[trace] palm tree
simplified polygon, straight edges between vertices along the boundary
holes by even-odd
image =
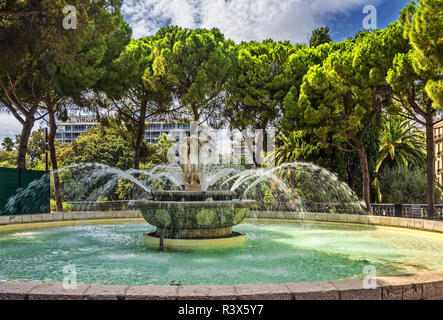
[[[425,138],[423,132],[418,129],[415,125],[411,124],[409,120],[401,120],[395,117],[390,117],[385,120],[384,127],[380,134],[380,141],[379,156],[376,164],[375,171],[377,175],[382,167],[393,169],[402,167],[409,168],[424,168],[426,165]],[[380,183],[378,177],[376,177],[373,182],[374,187],[376,188],[379,202],[382,202],[382,196],[380,188]]]
[[[164,133],[163,135],[158,138],[157,139],[157,143],[156,148],[157,146],[158,155],[161,160],[161,162],[167,162],[167,156],[170,148],[174,145],[174,141],[170,140],[170,139],[168,135]]]
[[[376,166],[375,171],[378,172],[380,168],[385,166],[392,168],[402,165],[406,167],[426,167],[425,136],[415,125],[411,124],[409,120],[403,120],[401,121],[394,117],[390,117],[386,121],[380,136],[380,142],[379,157]]]
[[[274,152],[268,156],[271,157],[275,157],[275,162],[277,166],[284,163],[292,162],[300,160],[306,160],[312,152],[319,148],[311,144],[307,140],[306,132],[302,131],[292,131],[288,136],[282,135],[279,138],[279,146],[276,147]]]
[[[2,148],[6,151],[12,151],[15,144],[13,140],[9,137],[5,137],[2,142]]]

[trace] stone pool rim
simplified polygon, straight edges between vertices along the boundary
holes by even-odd
[[[31,282],[0,281],[0,300],[49,300],[53,299],[84,300],[106,299],[117,300],[231,300],[264,300],[268,299],[287,300],[317,300],[321,299],[334,300],[401,300],[426,299],[443,300],[443,270],[394,276],[376,277],[376,288],[367,289],[363,288],[363,279],[350,279],[316,282],[302,282],[279,284],[200,285],[178,286],[161,286],[157,285],[143,286],[113,285],[92,285],[78,284],[76,289],[65,290],[60,282],[51,284]],[[79,224],[135,222],[142,221],[141,214],[137,211],[102,212],[80,212],[58,213],[12,216],[0,216],[0,231]],[[443,234],[443,221],[363,215],[307,213],[304,218],[310,222],[324,223],[357,224],[373,226],[392,227],[400,231],[416,230],[427,231],[432,233]],[[299,220],[290,212],[268,212],[250,211],[246,218],[267,221],[283,222],[293,220]]]

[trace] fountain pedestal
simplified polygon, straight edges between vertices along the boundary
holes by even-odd
[[[149,245],[168,247],[205,247],[228,246],[246,242],[246,235],[232,231],[232,227],[242,222],[250,208],[256,205],[256,201],[248,200],[232,200],[235,193],[227,191],[211,191],[207,192],[197,191],[164,191],[154,193],[154,200],[147,200],[133,201],[131,205],[137,207],[141,212],[145,220],[150,224],[157,227],[156,231],[144,234],[144,242]]]
[[[201,186],[198,184],[191,184],[185,183],[184,185],[185,191],[201,191]]]
[[[187,239],[183,238],[181,239],[161,238],[152,233],[143,233],[143,241],[146,245],[157,248],[181,248],[185,249],[198,248],[204,248],[225,247],[237,245],[245,243],[247,239],[246,234],[233,232],[230,237],[220,238],[194,239]]]

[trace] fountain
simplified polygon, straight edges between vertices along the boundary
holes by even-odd
[[[387,217],[355,216],[367,213],[361,200],[333,173],[312,163],[297,162],[287,163],[274,167],[266,164],[261,168],[253,168],[232,163],[206,161],[213,156],[206,140],[191,137],[182,140],[177,149],[170,152],[171,163],[156,166],[148,170],[123,170],[102,164],[76,164],[59,170],[64,186],[64,198],[82,202],[76,213],[59,213],[0,217],[0,223],[11,222],[0,226],[0,281],[3,289],[10,284],[16,296],[17,281],[23,281],[24,295],[29,293],[29,283],[62,282],[61,275],[68,263],[74,268],[80,266],[78,284],[100,284],[97,290],[106,290],[101,285],[226,285],[230,291],[233,284],[263,284],[268,288],[276,284],[318,281],[329,281],[367,277],[367,268],[376,268],[377,276],[399,275],[441,269],[443,241],[440,233],[441,222],[421,223],[423,230],[395,229],[402,224],[418,226],[410,219]],[[133,210],[126,211],[125,201],[118,203],[117,211],[88,211],[107,197],[117,195],[123,199],[132,198],[131,206],[140,210],[148,225],[140,217],[140,213]],[[38,195],[35,190],[41,189],[42,180],[34,182],[9,199],[6,209],[13,208],[20,202],[32,202]],[[158,248],[172,248],[217,247],[210,250],[146,250],[146,245]],[[323,211],[324,203],[335,203],[338,215]],[[52,296],[53,290],[47,283],[40,288],[50,288]],[[279,288],[274,294],[280,297],[281,292]],[[204,291],[196,297],[206,297]],[[257,206],[257,210],[247,211]]]
[[[220,190],[207,190],[208,178],[206,173],[211,153],[208,146],[209,143],[207,139],[195,136],[181,139],[178,147],[179,159],[179,168],[172,166],[168,170],[179,169],[169,175],[176,177],[175,181],[179,184],[182,190],[174,190],[152,191],[152,200],[133,200],[130,205],[139,209],[147,222],[157,228],[155,232],[145,233],[143,239],[145,244],[162,248],[177,247],[214,247],[240,244],[246,242],[246,235],[232,230],[232,227],[242,222],[250,208],[256,206],[256,200],[241,200],[235,199],[236,191]]]
[[[220,159],[221,155],[211,147],[211,138],[201,134],[184,137],[168,151],[168,164],[161,164],[149,170],[123,170],[101,164],[76,164],[58,170],[61,176],[68,175],[73,183],[64,185],[64,191],[68,198],[78,201],[90,201],[94,203],[116,187],[121,180],[127,181],[134,188],[131,193],[136,200],[130,201],[129,206],[138,209],[149,224],[156,227],[155,231],[144,233],[143,240],[145,244],[159,248],[175,247],[180,248],[229,246],[244,243],[246,239],[246,234],[234,231],[233,227],[243,222],[250,209],[255,207],[263,211],[290,211],[292,215],[302,217],[308,211],[320,211],[322,207],[308,207],[307,202],[322,204],[332,202],[343,205],[342,212],[360,214],[365,212],[364,205],[346,184],[338,180],[336,175],[311,163],[297,162],[284,164],[277,167],[269,166],[248,169],[231,163],[225,164]],[[20,192],[10,199],[7,206],[11,208],[34,192],[30,189]]]
[[[229,246],[244,243],[247,235],[231,229],[242,222],[251,208],[256,208],[260,211],[280,211],[290,212],[290,216],[304,219],[306,211],[321,212],[325,203],[335,203],[337,209],[344,213],[365,214],[364,204],[345,183],[341,182],[334,173],[310,163],[299,162],[287,163],[279,166],[265,165],[260,168],[248,168],[231,162],[224,162],[221,155],[211,147],[211,138],[201,133],[182,138],[176,145],[168,150],[168,164],[160,164],[149,170],[123,170],[102,164],[76,164],[59,169],[60,176],[71,183],[64,183],[64,192],[66,197],[75,201],[85,201],[89,204],[94,203],[114,192],[121,181],[130,185],[127,191],[135,200],[129,201],[129,206],[139,210],[146,221],[157,229],[143,234],[143,243],[159,248],[181,248]],[[31,187],[18,193],[8,201],[7,207],[12,208],[34,194]]]

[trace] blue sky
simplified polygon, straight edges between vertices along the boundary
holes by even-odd
[[[362,13],[364,5],[373,5],[377,10],[377,27],[382,29],[398,18],[400,10],[411,1],[405,0],[262,0],[125,0],[122,9],[125,19],[133,29],[133,37],[137,38],[154,34],[161,27],[170,24],[191,28],[201,27],[206,28],[217,27],[229,38],[237,42],[253,40],[258,41],[269,38],[277,40],[289,40],[293,43],[305,43],[309,40],[312,30],[321,26],[329,26],[331,38],[335,41],[340,41],[352,36],[363,28],[362,23],[365,14]],[[0,114],[0,140],[7,136],[13,137],[20,132],[20,124],[12,115]],[[40,125],[36,124],[35,129]]]
[[[329,28],[331,37],[334,41],[341,41],[356,34],[359,31],[363,30],[362,23],[362,19],[366,15],[362,13],[362,6],[356,6],[355,8],[345,12],[332,15],[328,18],[326,24]],[[383,29],[392,22],[398,19],[400,10],[404,8],[411,0],[387,0],[370,3],[372,2],[368,1],[368,4],[374,4],[377,10],[377,28]]]
[[[377,10],[377,27],[382,28],[399,17],[399,11],[411,0],[247,0],[134,0],[125,2],[122,9],[125,17],[133,29],[135,38],[154,34],[160,27],[170,24],[191,28],[201,27],[206,28],[217,27],[229,38],[237,42],[245,40],[260,40],[271,38],[277,40],[289,40],[294,43],[301,42],[307,42],[313,29],[324,25],[329,26],[333,40],[338,41],[345,39],[362,29],[363,7],[367,5],[374,5]]]

